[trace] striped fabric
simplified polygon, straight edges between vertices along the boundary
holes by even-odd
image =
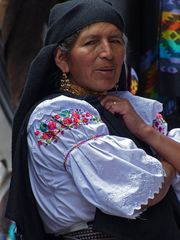
[[[111,235],[99,232],[97,232],[93,231],[93,227],[92,224],[88,224],[88,229],[81,230],[70,233],[63,236],[63,239],[66,240],[78,240],[76,239],[81,240],[115,240],[115,237],[111,236]]]

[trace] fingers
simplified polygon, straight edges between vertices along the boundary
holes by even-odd
[[[115,110],[119,110],[117,109],[118,103],[117,99],[113,99],[109,98],[111,99],[104,99],[101,101],[101,105],[109,111],[113,113],[114,115],[115,111]]]
[[[116,96],[108,96],[104,97],[104,98],[100,100],[102,106],[108,110],[113,113],[118,113],[123,115],[124,114],[132,108],[132,107],[128,100],[127,99],[123,99]]]
[[[100,100],[101,103],[103,107],[110,111],[110,112],[114,114],[116,113],[121,115],[128,129],[136,136],[144,136],[143,129],[145,129],[146,124],[142,118],[141,118],[127,99],[123,99],[116,96],[105,96],[104,98]]]
[[[111,103],[112,104],[116,104],[119,100],[120,102],[120,98],[115,96],[105,96],[105,97],[100,100],[102,101],[100,101],[103,106],[106,106],[107,102],[109,105]]]
[[[111,100],[112,101],[107,101],[102,103],[102,106],[106,108],[108,110],[114,113],[113,109],[114,110],[117,108],[118,104],[118,102],[114,100],[113,101]]]

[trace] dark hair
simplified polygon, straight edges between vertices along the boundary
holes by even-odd
[[[74,44],[78,38],[79,35],[81,31],[78,31],[76,32],[69,37],[67,38],[63,41],[58,44],[58,48],[62,51],[62,54],[68,54],[72,48]]]
[[[75,33],[74,34],[67,38],[63,41],[59,43],[58,42],[57,48],[59,48],[61,50],[62,54],[67,55],[69,53],[77,39],[80,33],[80,31],[79,31]],[[50,87],[51,88],[53,92],[54,91],[58,90],[60,86],[60,79],[62,75],[62,74],[61,70],[57,67],[55,63],[54,62],[54,66],[49,75],[49,79]]]
[[[63,41],[58,44],[58,48],[62,51],[63,54],[68,54],[72,48],[77,39],[78,39],[79,35],[80,34],[82,30],[80,30],[76,32],[69,37],[68,37]],[[122,38],[125,46],[126,48],[127,42],[127,38],[125,34],[123,32],[123,36]]]

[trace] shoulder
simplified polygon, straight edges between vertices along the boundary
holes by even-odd
[[[76,142],[90,137],[88,136],[94,135],[103,128],[106,133],[107,131],[106,126],[102,122],[99,114],[97,110],[85,101],[76,99],[62,95],[60,96],[45,100],[36,106],[30,117],[27,128],[28,140],[31,146],[42,145],[46,146],[52,143],[58,143],[56,142],[62,143],[66,137],[67,142],[68,148]]]
[[[125,98],[129,100],[134,106],[140,106],[147,105],[151,107],[151,109],[155,109],[159,112],[161,112],[163,109],[162,103],[161,103],[158,101],[154,99],[147,98],[136,95],[134,95],[128,91],[119,91],[118,94],[119,97]]]
[[[35,121],[41,120],[42,118],[47,117],[54,115],[56,115],[62,113],[62,115],[66,116],[71,113],[74,112],[81,114],[79,113],[89,113],[97,118],[100,118],[98,111],[91,105],[87,102],[86,101],[73,98],[62,95],[60,96],[58,96],[51,99],[47,99],[38,104],[34,110],[31,114],[28,125],[28,127]]]
[[[163,108],[163,104],[156,100],[143,97],[136,95],[134,95],[128,91],[119,91],[117,94],[119,97],[127,99],[131,104],[135,110],[144,120],[147,124],[152,125],[154,119],[156,119],[158,113],[162,112]],[[112,93],[113,95],[116,93]]]

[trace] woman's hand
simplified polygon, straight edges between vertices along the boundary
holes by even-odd
[[[136,112],[131,105],[128,100],[120,98],[116,96],[106,96],[100,100],[101,104],[108,110],[114,114],[116,113],[121,115],[128,129],[137,137],[151,146],[159,155],[160,156],[172,165],[180,174],[180,143],[176,142],[175,141],[160,133],[151,126],[147,125],[143,120]]]
[[[111,113],[116,114],[114,113],[119,114],[122,116],[125,123],[128,129],[136,136],[141,138],[142,137],[144,138],[144,136],[141,136],[143,133],[143,131],[147,125],[146,124],[143,120],[136,112],[130,103],[127,99],[120,98],[116,96],[105,96],[104,98],[100,100],[101,103],[103,107],[110,111]]]

